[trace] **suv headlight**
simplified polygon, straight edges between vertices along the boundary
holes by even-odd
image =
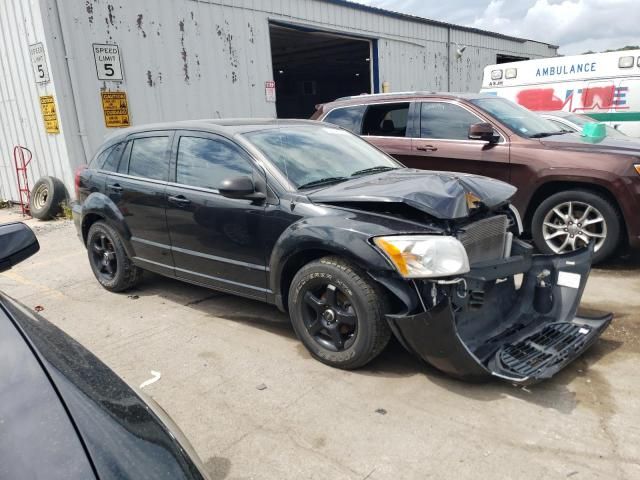
[[[375,244],[389,260],[404,278],[428,278],[452,276],[469,272],[469,264],[466,250],[458,239],[448,236],[422,235],[408,235],[404,236],[393,236],[377,237],[373,239]]]

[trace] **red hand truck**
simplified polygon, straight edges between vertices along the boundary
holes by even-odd
[[[23,216],[30,216],[30,211],[29,207],[30,203],[30,191],[27,170],[33,156],[31,151],[25,147],[17,145],[13,149],[14,163],[16,172],[17,182],[20,198],[20,205]]]

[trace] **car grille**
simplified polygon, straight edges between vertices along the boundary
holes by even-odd
[[[513,373],[523,376],[529,376],[544,368],[549,367],[564,360],[572,351],[576,351],[582,348],[587,339],[585,333],[589,332],[589,327],[568,323],[554,323],[547,326],[541,331],[536,333],[532,336],[514,344],[506,345],[499,353],[499,359],[503,367]]]
[[[464,227],[462,232],[458,237],[465,248],[469,259],[470,264],[501,259],[504,258],[509,235],[507,231],[508,225],[508,219],[506,215],[499,215],[477,221]]]

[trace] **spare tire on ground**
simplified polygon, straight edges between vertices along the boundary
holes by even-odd
[[[45,220],[53,218],[59,214],[62,210],[61,204],[67,199],[66,189],[62,181],[54,177],[46,176],[39,179],[35,184],[30,195],[30,212],[33,217],[38,219]]]

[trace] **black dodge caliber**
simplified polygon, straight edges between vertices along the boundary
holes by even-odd
[[[88,167],[78,170],[76,181],[78,202],[73,215],[97,280],[109,291],[123,291],[137,284],[145,270],[270,303],[289,313],[295,332],[313,356],[328,365],[348,369],[361,367],[380,354],[393,333],[407,349],[446,373],[469,380],[493,376],[524,385],[548,378],[581,354],[606,329],[612,317],[584,318],[576,313],[591,268],[592,247],[561,255],[534,255],[530,246],[518,238],[522,223],[509,201],[516,189],[505,183],[480,176],[408,169],[352,133],[331,125],[307,121],[244,120],[203,120],[143,126],[121,131],[102,146]]]

